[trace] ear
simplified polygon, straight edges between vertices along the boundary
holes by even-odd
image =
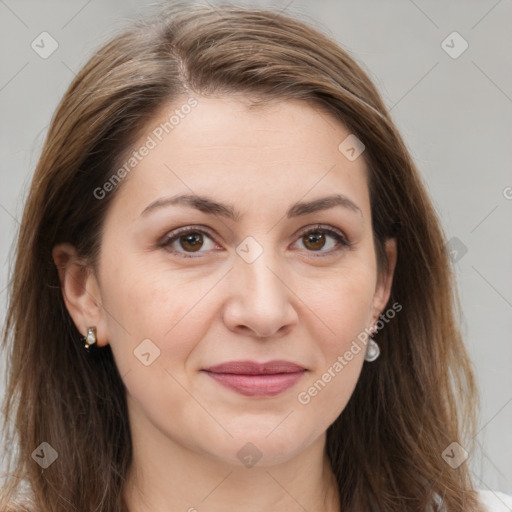
[[[387,268],[384,269],[378,279],[374,296],[372,308],[372,320],[371,325],[375,325],[380,315],[383,313],[390,296],[395,268],[397,259],[397,247],[395,238],[391,238],[385,241],[385,251],[387,258]]]
[[[98,346],[107,345],[105,312],[102,306],[99,284],[91,268],[87,266],[84,260],[78,256],[76,249],[71,244],[63,243],[54,247],[52,251],[53,260],[58,270],[61,289],[66,307],[79,332],[85,336],[89,327],[96,327],[97,341]]]

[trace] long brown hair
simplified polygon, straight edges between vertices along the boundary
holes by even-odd
[[[457,326],[457,297],[440,224],[416,168],[375,87],[360,66],[333,41],[303,22],[272,11],[234,7],[183,7],[179,5],[162,10],[157,16],[136,23],[98,50],[71,83],[54,116],[35,173],[20,228],[3,346],[9,357],[8,388],[4,406],[6,446],[13,447],[0,505],[2,511],[25,482],[40,512],[89,511],[118,512],[124,510],[123,487],[132,456],[124,386],[108,346],[95,354],[87,354],[63,301],[58,274],[50,252],[60,242],[70,242],[93,267],[97,260],[102,222],[116,189],[99,201],[92,192],[106,182],[121,163],[123,156],[161,107],[186,94],[200,95],[243,93],[257,102],[293,99],[306,101],[330,112],[366,145],[364,157],[368,166],[373,228],[380,271],[384,270],[384,241],[397,237],[398,256],[390,303],[400,302],[404,310],[375,337],[383,352],[378,361],[365,365],[349,404],[328,430],[326,448],[338,483],[343,511],[436,511],[440,501],[448,512],[475,512],[479,509],[466,462],[454,470],[441,456],[451,442],[463,443],[473,435],[476,393],[473,372]],[[57,451],[58,459],[44,470],[31,457],[42,442],[47,442]]]

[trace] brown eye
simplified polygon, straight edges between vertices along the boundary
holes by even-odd
[[[316,232],[310,232],[306,234],[302,237],[303,242],[306,248],[316,251],[322,249],[326,243],[325,236],[322,232],[314,231]]]
[[[171,253],[184,257],[197,257],[191,255],[196,252],[199,256],[204,252],[215,247],[215,244],[211,235],[201,229],[187,227],[185,228],[179,229],[165,236],[163,240],[158,245]]]
[[[202,234],[197,232],[192,232],[182,236],[178,239],[180,242],[181,247],[187,251],[197,252],[203,245]]]
[[[299,240],[300,240],[308,253],[319,253],[313,256],[328,256],[350,246],[351,244],[345,236],[340,232],[329,227],[315,226],[314,228],[304,232]],[[330,239],[335,241],[331,243]],[[323,249],[327,247],[324,251]]]

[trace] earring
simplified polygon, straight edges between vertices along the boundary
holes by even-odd
[[[96,333],[96,327],[89,327],[88,330],[87,335],[81,339],[85,342],[84,347],[88,352],[90,346],[95,344],[97,342]]]
[[[371,362],[375,361],[379,356],[380,354],[380,349],[377,343],[370,337],[368,341],[366,353],[365,358],[366,361]]]

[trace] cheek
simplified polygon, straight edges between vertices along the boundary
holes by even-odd
[[[359,266],[354,266],[336,270],[332,275],[310,282],[300,292],[302,296],[306,297],[305,304],[310,311],[308,316],[313,319],[318,327],[323,326],[326,336],[317,336],[317,340],[323,343],[324,349],[330,356],[344,350],[348,343],[366,328],[368,328],[371,317],[375,288],[375,278],[370,264],[369,267]]]
[[[314,369],[298,390],[295,398],[299,410],[315,424],[315,430],[321,431],[327,429],[343,411],[353,393],[363,367],[366,350],[367,330],[365,333],[367,314],[358,310],[358,317],[347,311],[347,316],[340,312],[336,326],[338,335],[332,338],[331,342],[323,342],[318,345],[320,355]]]
[[[168,368],[182,366],[198,340],[203,338],[208,325],[207,314],[213,314],[213,307],[206,308],[205,293],[219,280],[209,276],[193,280],[190,273],[160,268],[156,265],[146,266],[140,261],[125,259],[108,267],[106,259],[102,281],[104,308],[106,313],[109,342],[122,375],[131,369],[139,368],[141,362],[136,359],[138,352],[145,347],[158,356],[150,368]]]
[[[319,288],[310,290],[308,305],[314,312],[318,311],[316,343],[319,357],[309,378],[301,385],[296,397],[298,406],[306,416],[318,419],[318,429],[325,429],[336,419],[346,406],[359,378],[363,366],[371,314],[375,281],[369,264],[370,271],[364,268],[352,268],[350,273],[339,273],[338,277],[329,280],[329,287],[324,287],[323,292]],[[319,332],[328,333],[323,337]]]
[[[342,353],[320,372],[312,376],[299,390],[296,397],[297,408],[299,413],[315,425],[315,432],[320,433],[326,430],[337,418],[345,408],[354,390],[362,369],[364,354],[362,348],[359,353],[352,355],[350,361],[346,360]]]
[[[145,415],[164,430],[169,428],[169,418],[181,417],[181,421],[172,430],[176,436],[182,435],[179,424],[190,425],[205,414],[190,397],[189,390],[194,389],[193,375],[186,370],[190,355],[205,336],[210,322],[206,316],[214,314],[211,302],[205,300],[205,293],[217,282],[210,277],[199,280],[201,284],[186,274],[157,268],[145,269],[139,265],[136,274],[134,267],[120,266],[104,281],[109,288],[108,302],[109,316],[109,340],[118,369],[138,417]],[[128,280],[122,277],[127,275],[132,277]]]

